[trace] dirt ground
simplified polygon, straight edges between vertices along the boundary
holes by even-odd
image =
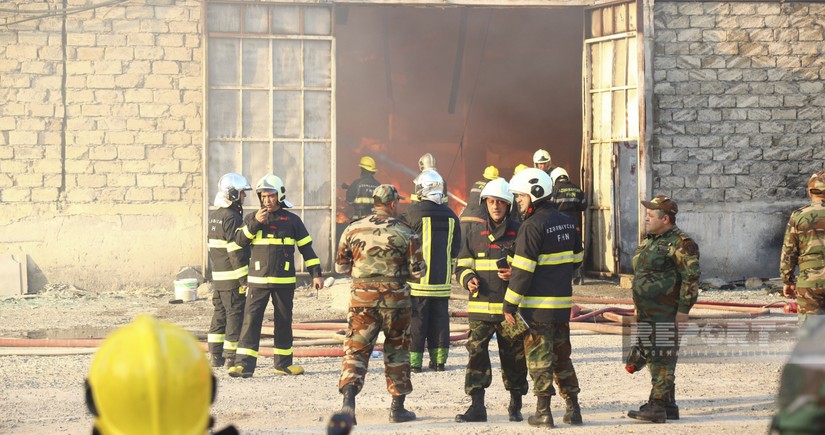
[[[560,422],[565,403],[556,396],[551,403],[558,431],[583,434],[647,433],[666,434],[736,434],[765,431],[772,415],[780,371],[796,339],[793,331],[773,333],[763,345],[764,351],[756,356],[681,362],[677,369],[677,401],[681,408],[681,420],[658,425],[639,422],[625,417],[628,409],[635,409],[647,399],[651,382],[647,370],[631,375],[625,372],[621,356],[622,336],[573,331],[573,359],[582,390],[580,397],[585,426],[573,427]],[[211,301],[207,298],[183,304],[168,304],[173,294],[171,289],[148,289],[106,294],[64,285],[52,285],[38,295],[0,300],[0,334],[5,338],[100,338],[114,328],[129,322],[139,313],[149,313],[204,336],[211,316]],[[306,370],[305,376],[277,378],[272,372],[272,360],[263,360],[252,379],[231,379],[223,369],[217,370],[218,394],[213,410],[217,429],[233,423],[244,434],[323,433],[329,416],[342,407],[337,385],[341,362],[339,358],[295,358]],[[59,433],[89,433],[93,422],[83,403],[83,380],[87,374],[94,349],[60,348],[4,348],[0,348],[0,433],[50,434]],[[455,414],[463,412],[470,403],[462,388],[467,355],[462,341],[451,348],[446,371],[413,374],[414,391],[407,399],[407,408],[417,413],[417,421],[391,425],[387,420],[390,401],[383,378],[383,363],[380,358],[372,359],[364,390],[357,398],[358,425],[353,433],[497,434],[539,432],[525,423],[508,422],[506,408],[509,397],[502,385],[496,348],[493,344],[494,380],[487,392],[488,423],[454,423]],[[330,287],[317,292],[299,287],[295,300],[295,321],[344,319],[342,304],[348,292],[348,280],[340,280]],[[766,304],[782,300],[764,291],[747,289],[704,291],[699,299]],[[575,289],[575,295],[609,298],[629,298],[629,290],[618,288],[615,282],[591,280]],[[535,409],[535,397],[530,394],[525,398],[524,418]],[[466,301],[451,301],[452,310],[466,310]],[[789,319],[774,309],[772,314],[759,319]],[[605,306],[589,303],[586,308],[596,309]],[[263,339],[263,346],[272,346],[271,339]],[[465,318],[456,318],[455,323],[467,323]],[[271,324],[271,306],[266,314]]]

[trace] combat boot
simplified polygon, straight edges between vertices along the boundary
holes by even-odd
[[[528,418],[528,424],[532,426],[541,427],[553,428],[554,424],[551,409],[551,396],[537,396],[537,400],[536,413]]]
[[[574,425],[582,425],[583,423],[580,407],[576,395],[571,395],[566,400],[566,411],[563,417],[563,422],[567,424]]]
[[[675,402],[675,384],[669,394],[664,401],[665,410],[667,415],[668,420],[679,420],[679,408]],[[649,401],[640,408],[640,410],[646,409],[650,404],[653,400],[652,392],[649,397]]]
[[[457,422],[486,422],[487,418],[486,407],[484,401],[485,393],[485,389],[476,389],[470,394],[472,401],[471,405],[465,413],[456,415],[455,420]]]
[[[522,406],[522,395],[518,392],[514,391],[510,391],[510,402],[508,406],[509,421],[519,422],[524,420],[521,412]]]
[[[398,396],[393,396],[390,412],[389,420],[393,423],[400,423],[415,420],[416,416],[415,413],[409,411],[404,408],[405,395]]]
[[[627,416],[634,419],[648,421],[655,423],[666,423],[667,415],[665,410],[664,401],[660,400],[651,400],[648,404],[642,405],[638,411],[634,411],[632,410],[628,412]]]
[[[355,398],[357,394],[357,387],[351,384],[344,387],[342,391],[343,397],[343,405],[340,413],[346,413],[352,416],[354,426],[357,423],[355,413]]]

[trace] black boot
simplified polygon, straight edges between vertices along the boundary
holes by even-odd
[[[514,391],[510,391],[510,402],[508,406],[509,421],[518,422],[523,421],[523,418],[521,410],[522,408],[522,395],[518,392]]]
[[[679,408],[675,401],[675,385],[673,385],[668,396],[665,401],[665,408],[668,420],[679,420]]]
[[[357,394],[357,387],[354,385],[346,385],[342,391],[343,397],[343,405],[341,411],[342,413],[346,413],[351,415],[353,419],[353,424],[357,424],[355,416],[355,398]]]
[[[390,412],[390,416],[389,418],[390,422],[397,423],[405,422],[415,420],[416,416],[414,413],[409,411],[404,408],[405,394],[400,396],[393,396]]]
[[[638,411],[634,411],[632,410],[627,413],[628,417],[640,420],[649,421],[655,423],[665,423],[667,416],[663,400],[652,400],[648,404],[642,405]]]
[[[581,412],[579,404],[576,396],[569,396],[566,400],[566,411],[563,417],[563,422],[567,424],[574,425],[581,425],[583,424]]]
[[[551,412],[551,396],[537,396],[537,400],[536,413],[528,418],[528,423],[532,426],[552,428],[554,427],[553,418]]]
[[[456,415],[455,420],[457,422],[487,422],[487,417],[486,408],[484,403],[485,391],[484,389],[476,389],[471,393],[472,403],[465,413]]]
[[[220,354],[210,354],[210,358],[211,366],[214,367],[223,367],[226,361],[226,359]]]

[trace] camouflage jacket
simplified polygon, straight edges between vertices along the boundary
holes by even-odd
[[[398,219],[391,217],[382,210],[375,214],[353,222],[346,228],[341,238],[337,249],[335,271],[339,273],[352,275],[353,280],[350,307],[359,307],[405,308],[410,306],[410,289],[406,282],[409,278],[420,278],[427,268],[421,251],[420,240],[411,228]]]
[[[785,284],[794,284],[802,288],[825,288],[825,200],[793,211],[787,224],[780,262],[780,274]],[[797,280],[794,276],[794,270],[795,266],[799,266],[799,275]]]
[[[690,237],[675,226],[659,236],[648,235],[635,252],[633,259],[634,274],[632,288],[632,293],[638,321],[673,321],[677,313],[688,313],[697,300],[700,271],[698,246]]]

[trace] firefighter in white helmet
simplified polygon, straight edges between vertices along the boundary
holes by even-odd
[[[552,378],[556,377],[562,397],[566,399],[566,412],[563,419],[565,423],[578,425],[583,423],[577,397],[580,389],[571,357],[569,320],[572,304],[572,276],[583,260],[582,244],[572,219],[556,210],[549,201],[553,188],[550,176],[538,168],[527,168],[512,177],[509,189],[514,193],[524,220],[516,238],[512,274],[504,299],[503,311],[507,322],[515,326],[518,312],[530,327],[525,342],[528,368],[534,384],[533,390],[537,398],[536,413],[527,420],[531,426],[554,427],[549,399],[555,394]]]
[[[449,349],[449,318],[448,305],[451,286],[452,262],[459,254],[461,232],[457,216],[449,207],[443,204],[444,193],[443,180],[439,174],[433,170],[426,169],[414,179],[415,193],[420,200],[411,205],[401,217],[421,238],[424,256],[428,261],[428,269],[426,275],[416,280],[409,281],[411,289],[412,315],[410,331],[410,357],[411,371],[421,373],[425,343],[430,355],[430,368],[437,371],[444,371]]]
[[[207,239],[212,270],[212,282],[213,290],[212,301],[214,310],[207,338],[212,367],[233,366],[243,318],[249,259],[249,247],[241,248],[235,241],[236,232],[243,225],[243,204],[247,191],[252,189],[246,177],[236,173],[228,173],[220,178],[214,202],[215,209],[209,212]]]
[[[362,156],[358,165],[361,170],[361,176],[352,183],[351,185],[347,186],[346,199],[347,204],[350,204],[353,210],[351,217],[351,221],[358,220],[373,213],[373,192],[380,183],[376,180],[375,175],[377,168],[375,160],[369,156]]]
[[[543,149],[539,149],[534,153],[533,158],[534,167],[539,169],[543,171],[549,175],[554,168],[552,165],[552,160],[551,156],[549,152]]]
[[[485,391],[492,383],[492,370],[488,347],[494,334],[497,340],[505,389],[511,394],[508,412],[510,421],[522,421],[522,396],[528,392],[527,371],[524,346],[524,334],[527,329],[515,327],[503,322],[502,303],[512,271],[509,263],[512,259],[514,242],[521,223],[508,217],[514,199],[507,182],[501,177],[488,182],[481,191],[479,200],[484,216],[473,223],[462,218],[462,243],[455,274],[458,282],[470,293],[468,305],[470,330],[466,347],[469,354],[464,385],[465,393],[471,396],[473,402],[466,412],[455,417],[456,422],[477,422],[486,421]]]
[[[305,371],[301,366],[293,364],[293,340],[292,325],[293,301],[296,284],[296,267],[294,253],[296,245],[302,256],[306,269],[312,277],[314,289],[323,288],[320,261],[312,248],[312,239],[300,217],[288,211],[293,206],[286,198],[286,189],[281,179],[273,174],[267,174],[256,184],[256,191],[262,208],[246,216],[243,227],[237,232],[236,241],[240,246],[251,246],[248,280],[249,287],[243,325],[236,355],[235,366],[229,369],[229,376],[247,378],[252,376],[256,368],[262,323],[267,305],[271,297],[274,310],[274,362],[276,375],[299,375]]]
[[[148,315],[140,315],[132,322],[110,333],[94,356],[85,386],[85,399],[88,409],[94,417],[93,435],[205,435],[212,425],[210,407],[215,398],[216,382],[205,356],[194,336],[178,326],[158,320]],[[222,435],[237,434],[237,430],[231,426],[219,432],[208,432]]]

